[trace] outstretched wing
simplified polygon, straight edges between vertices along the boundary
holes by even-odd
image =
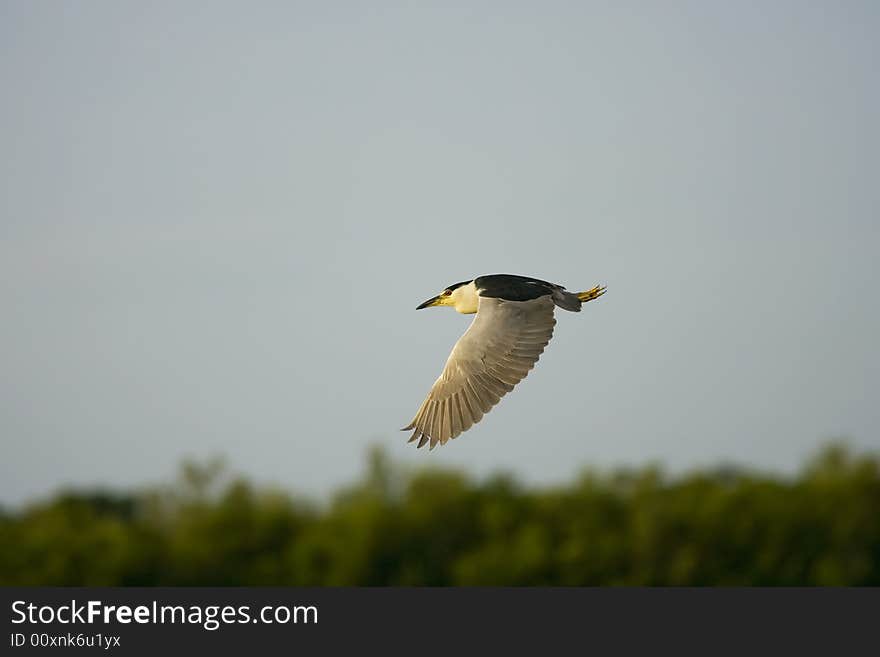
[[[478,311],[471,325],[455,345],[442,372],[412,422],[402,430],[415,429],[409,443],[418,439],[418,448],[430,442],[430,448],[456,437],[476,423],[533,368],[552,336],[555,323],[553,299],[549,295],[526,301],[511,301],[498,298],[480,297]]]

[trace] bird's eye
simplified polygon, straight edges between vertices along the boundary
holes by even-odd
[[[445,290],[440,294],[443,296],[447,296],[451,295],[451,290],[447,290],[449,289]]]

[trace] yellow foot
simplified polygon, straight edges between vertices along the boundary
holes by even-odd
[[[581,292],[577,293],[577,297],[583,302],[587,302],[595,299],[603,295],[606,291],[606,287],[602,286],[597,286],[586,292]]]

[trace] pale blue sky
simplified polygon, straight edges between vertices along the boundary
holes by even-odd
[[[15,503],[69,484],[129,486],[169,478],[182,457],[225,454],[234,468],[256,479],[320,495],[358,474],[367,444],[382,443],[396,460],[467,467],[478,476],[504,468],[535,484],[563,480],[585,465],[663,463],[674,470],[730,460],[789,472],[829,436],[848,436],[857,447],[880,448],[878,255],[880,251],[879,4],[871,2],[266,3],[7,2],[0,3],[0,364],[0,433],[3,443],[0,502]],[[453,282],[496,271],[534,275],[580,290],[605,282],[609,293],[577,315],[560,312],[555,337],[535,371],[476,427],[443,449],[415,451],[399,430],[414,413],[470,319],[441,308],[417,312],[414,306]]]

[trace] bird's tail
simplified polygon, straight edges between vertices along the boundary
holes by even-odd
[[[556,305],[566,310],[574,312],[579,312],[583,303],[599,297],[605,292],[605,287],[597,286],[586,292],[573,293],[560,288],[553,291],[553,299]]]

